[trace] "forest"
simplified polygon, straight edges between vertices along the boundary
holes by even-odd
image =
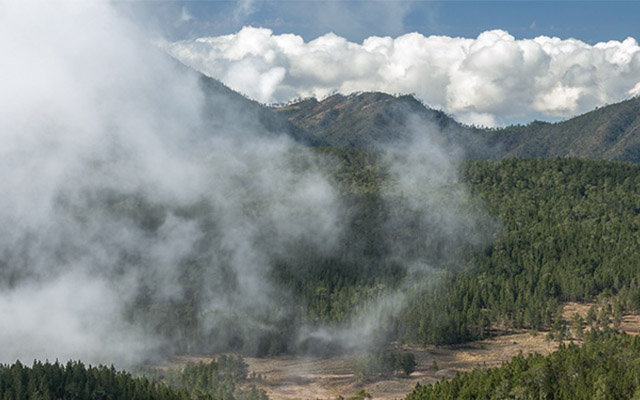
[[[538,355],[518,356],[498,367],[488,369],[479,367],[468,373],[460,373],[450,380],[444,379],[434,384],[422,385],[418,384],[412,393],[407,396],[405,400],[448,399],[502,399],[506,398],[523,399],[545,398],[550,399],[637,399],[640,394],[638,379],[640,368],[637,361],[640,356],[640,337],[617,333],[613,330],[595,331],[587,336],[584,344],[580,346],[573,343],[566,345],[562,344],[557,351],[547,356]]]
[[[36,361],[30,367],[18,361],[11,365],[0,365],[0,392],[3,400],[39,399],[44,400],[65,399],[115,399],[184,400],[188,399],[209,400],[266,400],[267,396],[264,391],[256,389],[254,385],[249,385],[248,389],[242,390],[237,386],[251,379],[248,375],[247,366],[241,357],[221,356],[209,363],[197,362],[190,362],[182,368],[140,368],[135,376],[128,372],[117,370],[113,367],[84,365],[81,361],[70,361],[65,364]]]
[[[337,252],[322,255],[302,246],[272,263],[268,278],[284,293],[288,293],[260,322],[275,327],[270,331],[256,333],[258,339],[246,337],[232,319],[223,324],[226,331],[204,330],[200,316],[209,312],[202,303],[204,275],[216,248],[193,254],[177,266],[187,297],[162,303],[142,291],[128,309],[132,320],[141,321],[150,332],[179,340],[174,351],[185,352],[232,350],[260,356],[287,352],[340,350],[339,344],[314,340],[299,341],[299,327],[345,324],[374,305],[377,299],[400,288],[408,294],[406,304],[380,326],[376,347],[393,340],[420,345],[461,343],[489,336],[494,326],[547,330],[557,320],[560,303],[567,301],[588,301],[599,297],[610,298],[617,312],[640,310],[640,256],[636,250],[640,241],[640,167],[631,163],[585,160],[576,158],[487,160],[465,161],[460,167],[461,180],[444,189],[441,202],[453,202],[452,197],[468,191],[469,201],[454,204],[459,215],[473,215],[468,231],[446,237],[442,226],[419,214],[427,211],[412,209],[403,194],[394,192],[394,182],[378,153],[350,148],[322,148],[315,151],[327,161],[324,165],[327,174],[332,177],[348,210],[350,230]],[[152,234],[167,211],[140,198],[111,198],[104,202],[109,212],[132,218]],[[216,223],[205,203],[174,211],[211,227],[211,236],[202,242],[214,242]],[[404,258],[418,260],[431,266],[427,275],[416,275],[394,255],[400,247]],[[218,285],[218,290],[233,290],[233,275],[225,285]],[[490,239],[474,243],[473,237],[484,233]]]
[[[447,236],[442,227],[420,214],[430,210],[413,208],[397,186],[383,156],[375,151],[333,147],[313,149],[348,209],[350,232],[337,253],[322,254],[303,247],[274,262],[267,278],[288,295],[258,322],[276,328],[255,333],[257,340],[250,339],[232,319],[209,330],[203,326],[202,314],[210,312],[203,303],[203,277],[215,248],[196,253],[178,263],[180,282],[188,296],[160,303],[143,288],[128,308],[128,317],[153,334],[173,339],[174,346],[166,352],[235,351],[248,355],[263,356],[286,353],[324,354],[345,351],[343,344],[312,337],[299,341],[301,327],[342,326],[354,321],[387,294],[401,291],[407,294],[400,308],[382,318],[371,344],[372,354],[355,369],[365,377],[375,360],[383,370],[410,373],[414,365],[410,358],[387,359],[379,350],[391,342],[420,345],[464,343],[510,329],[551,330],[561,322],[560,305],[567,301],[607,300],[611,319],[619,319],[622,313],[640,311],[640,167],[630,163],[566,158],[544,159],[468,160],[458,167],[459,180],[443,186],[440,201],[452,204],[471,226],[467,231]],[[36,361],[30,368],[18,362],[0,367],[0,391],[5,399],[40,398],[167,398],[264,399],[266,394],[256,389],[238,390],[238,382],[247,382],[241,361],[221,359],[209,365],[188,365],[182,373],[159,375],[148,370],[146,378],[104,367],[86,367],[80,361],[63,364]],[[568,345],[550,356],[519,357],[499,369],[478,370],[432,386],[418,387],[408,398],[493,398],[501,393],[536,393],[562,387],[568,394],[583,384],[595,391],[615,390],[624,399],[639,385],[627,380],[614,381],[633,369],[639,341],[617,333],[592,334],[583,347]],[[97,203],[109,213],[131,219],[153,236],[168,210],[141,197],[112,196],[108,194]],[[204,242],[216,239],[215,214],[203,203],[172,211],[212,228]],[[426,272],[415,272],[393,255],[400,248],[405,259],[421,260],[432,267]],[[579,379],[555,372],[577,368]],[[233,291],[233,276],[217,289]],[[241,373],[226,374],[224,365],[235,365]],[[451,200],[462,192],[469,196],[463,203]],[[486,240],[472,240],[483,233]]]
[[[439,285],[416,285],[405,308],[393,321],[393,327],[387,339],[420,344],[453,344],[486,337],[495,325],[541,330],[550,328],[559,317],[559,304],[568,301],[589,301],[599,297],[610,299],[617,313],[640,310],[640,256],[636,250],[640,241],[640,170],[636,164],[563,158],[559,159],[516,159],[497,161],[467,161],[461,166],[462,184],[468,187],[473,198],[481,203],[487,218],[501,221],[500,231],[492,242],[479,249],[450,249],[464,254],[441,256],[436,259],[430,254],[439,274]],[[368,252],[364,251],[359,258],[323,260],[323,266],[302,277],[287,273],[286,266],[276,271],[283,285],[294,288],[303,302],[302,314],[318,320],[338,321],[348,318],[350,312],[386,290],[400,285],[407,270],[391,262],[366,263]],[[379,244],[383,222],[389,212],[376,195],[385,182],[383,171],[370,161],[370,154],[348,149],[342,156],[342,164],[333,171],[346,193],[359,208],[362,218],[354,220],[353,240],[371,244],[370,251],[384,261],[384,246]]]

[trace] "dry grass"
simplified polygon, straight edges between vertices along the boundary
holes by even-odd
[[[372,395],[374,399],[397,399],[402,398],[412,391],[416,383],[432,383],[444,377],[450,378],[460,371],[468,371],[476,367],[490,367],[497,366],[519,354],[539,353],[545,355],[557,349],[559,343],[545,339],[546,332],[535,333],[527,331],[519,331],[457,346],[431,346],[426,348],[410,347],[403,348],[414,353],[418,363],[416,371],[408,377],[395,377],[368,382],[360,382],[353,375],[352,368],[357,358],[353,355],[337,356],[325,358],[294,356],[283,356],[267,358],[245,358],[250,370],[263,377],[254,382],[258,388],[265,390],[272,400],[323,399],[335,399],[339,396],[349,397],[362,388]],[[563,314],[569,321],[576,312],[585,318],[590,307],[596,304],[567,303],[563,309]],[[640,327],[640,315],[625,315],[620,329],[631,334],[638,334]],[[181,357],[174,360],[175,364],[184,364],[187,360],[208,361],[212,358],[191,358]],[[438,367],[437,371],[432,368],[434,360]]]
[[[376,399],[391,399],[402,398],[414,388],[416,383],[432,383],[444,377],[449,378],[459,371],[467,371],[479,366],[496,366],[521,352],[525,354],[537,352],[546,355],[557,348],[557,343],[546,341],[541,333],[535,336],[525,332],[521,332],[470,343],[463,346],[446,346],[422,348],[413,347],[405,349],[415,353],[418,364],[416,371],[408,377],[395,377],[377,380],[372,382],[359,382],[353,375],[352,368],[356,360],[356,356],[338,356],[327,358],[277,357],[265,359],[245,358],[250,370],[265,377],[257,386],[265,390],[271,399],[334,399],[341,395],[345,397],[352,395],[360,389],[364,389]],[[434,360],[438,366],[437,371],[432,368]]]
[[[578,313],[581,317],[586,318],[588,312],[591,307],[595,306],[598,313],[602,307],[606,306],[606,303],[597,303],[593,302],[589,303],[581,303],[571,302],[565,304],[563,308],[563,317],[569,321],[570,321],[574,314]],[[640,315],[636,314],[624,314],[620,325],[619,330],[627,333],[628,334],[637,335],[640,331]]]

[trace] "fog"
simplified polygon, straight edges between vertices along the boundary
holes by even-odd
[[[382,256],[374,258],[373,263],[386,263],[401,266],[404,277],[398,285],[389,285],[371,300],[362,305],[347,323],[301,328],[301,340],[311,339],[319,343],[339,346],[342,350],[360,352],[376,351],[386,346],[392,338],[397,340],[397,319],[415,296],[428,292],[444,283],[446,274],[462,271],[468,260],[466,253],[486,247],[501,234],[500,222],[487,213],[485,206],[480,200],[472,198],[465,183],[460,179],[460,171],[466,154],[459,141],[467,138],[450,139],[459,131],[442,131],[435,121],[421,115],[411,114],[406,122],[405,136],[398,140],[375,144],[375,150],[380,156],[379,163],[385,166],[388,184],[381,186],[380,195],[383,209],[388,213],[383,223]],[[486,144],[476,141],[478,152]]]
[[[106,2],[2,3],[0,33],[2,51],[7,56],[0,69],[1,134],[0,181],[4,187],[0,203],[0,327],[0,361],[79,358],[91,362],[134,363],[172,345],[154,334],[159,329],[126,314],[132,304],[185,303],[193,293],[184,293],[186,280],[202,281],[198,302],[201,315],[188,318],[210,331],[231,314],[238,324],[251,324],[253,314],[269,312],[274,294],[268,282],[266,266],[271,258],[302,241],[323,252],[339,237],[339,204],[333,190],[303,149],[296,150],[297,157],[307,160],[304,168],[294,164],[291,152],[295,145],[286,137],[255,130],[256,122],[235,118],[232,125],[210,124],[198,76],[150,45],[149,37],[114,12]],[[211,264],[203,270],[193,255],[197,254]],[[192,217],[194,213],[213,216],[206,221]],[[221,286],[233,282],[234,290]],[[217,274],[230,275],[223,281]]]
[[[349,234],[350,211],[344,206],[333,179],[325,175],[318,155],[287,136],[263,126],[254,115],[228,105],[223,95],[203,92],[201,78],[151,45],[151,37],[103,2],[26,2],[0,2],[0,51],[3,55],[0,72],[0,184],[0,362],[78,359],[88,362],[129,366],[177,352],[217,351],[236,346],[250,353],[259,352],[264,333],[278,335],[295,305],[291,292],[273,282],[273,265],[284,260],[294,266],[301,258],[336,252]],[[428,279],[432,267],[451,246],[480,244],[482,224],[472,215],[460,211],[471,204],[457,178],[460,155],[437,143],[437,130],[421,120],[416,126],[414,141],[379,150],[397,184],[383,195],[390,208],[400,203],[411,215],[392,216],[388,222],[390,257],[421,279]],[[393,316],[405,301],[399,288],[370,305],[349,324],[299,327],[298,341],[319,335],[352,349],[370,341],[385,316]],[[417,230],[406,232],[407,225],[415,225]]]

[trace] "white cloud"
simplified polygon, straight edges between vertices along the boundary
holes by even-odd
[[[237,20],[241,20],[249,16],[255,12],[257,8],[256,4],[256,0],[236,0],[236,7],[234,11],[234,18]]]
[[[307,42],[293,34],[274,35],[269,29],[246,27],[236,34],[171,43],[165,46],[175,57],[253,98],[266,102],[283,102],[295,97],[324,96],[332,92],[381,91],[392,93],[414,93],[432,107],[441,108],[463,120],[497,124],[518,121],[526,121],[539,116],[550,118],[564,117],[587,111],[602,104],[615,102],[637,93],[640,79],[640,47],[634,38],[591,45],[578,40],[542,36],[532,39],[517,40],[507,32],[498,30],[484,32],[474,39],[424,35],[411,33],[396,37],[371,37],[357,44],[331,33]]]
[[[183,6],[181,10],[181,14],[179,18],[179,23],[186,23],[195,20],[195,17],[191,14],[187,8]]]
[[[638,82],[634,87],[634,88],[629,91],[629,94],[632,96],[640,96],[640,82]]]

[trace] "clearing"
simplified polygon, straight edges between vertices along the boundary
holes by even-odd
[[[522,330],[496,336],[483,340],[455,346],[430,346],[426,348],[410,347],[402,347],[416,354],[417,368],[409,377],[397,376],[362,382],[355,378],[352,369],[358,356],[350,355],[326,357],[282,356],[263,358],[245,357],[250,373],[254,372],[260,377],[251,381],[260,389],[264,389],[271,400],[335,399],[339,396],[348,397],[363,389],[372,395],[374,399],[399,399],[410,393],[418,382],[422,384],[431,383],[446,377],[450,378],[460,371],[468,371],[478,366],[490,367],[499,365],[519,354],[539,353],[545,355],[557,349],[559,343],[545,339],[546,332],[536,333]],[[569,320],[576,312],[584,317],[593,303],[566,303],[563,309],[563,315]],[[620,329],[631,334],[638,334],[640,327],[640,315],[624,315]],[[187,360],[209,362],[211,357],[176,357],[174,364],[184,364]]]

